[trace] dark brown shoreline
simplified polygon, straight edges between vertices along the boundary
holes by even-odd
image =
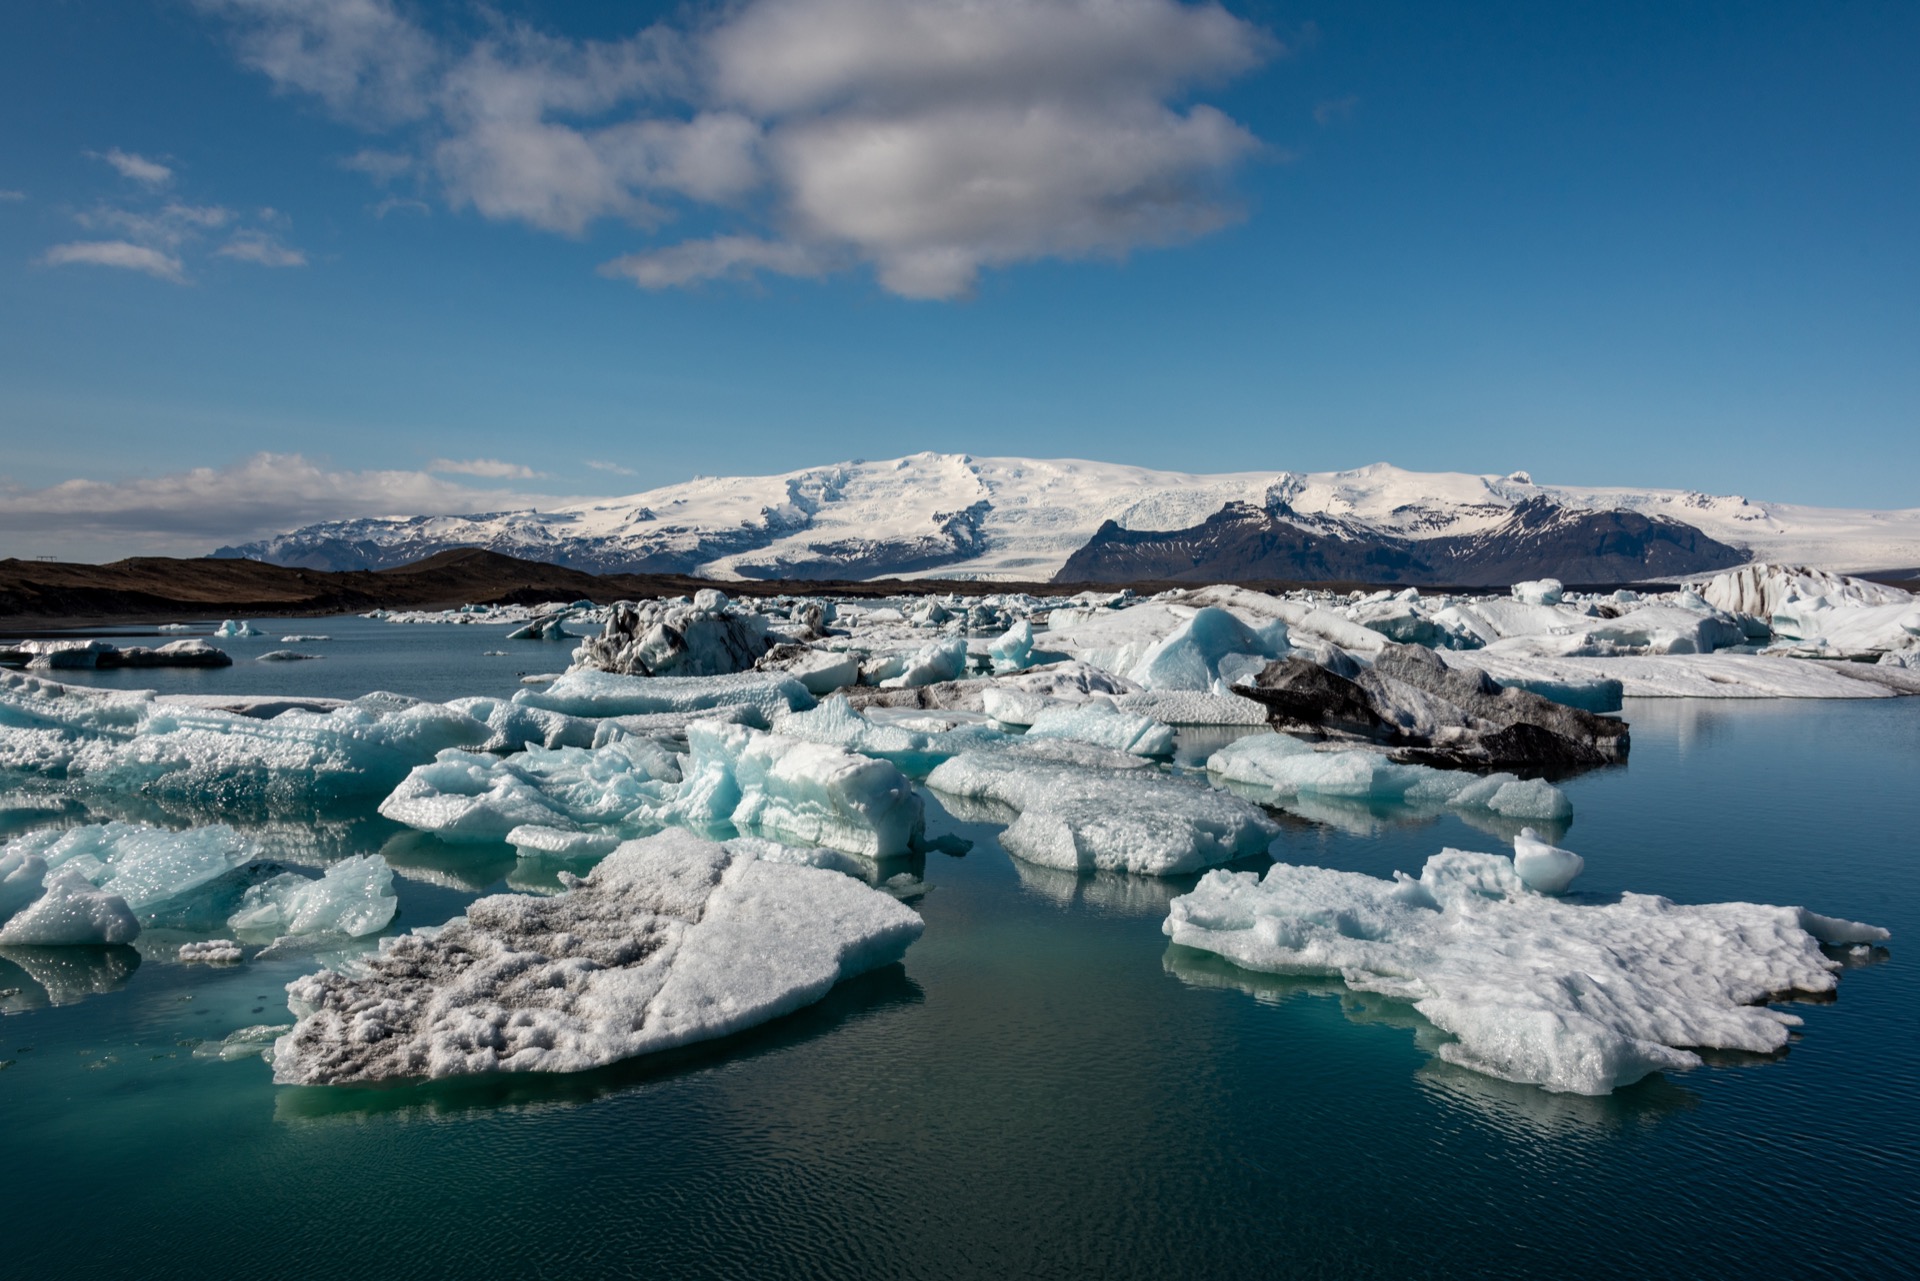
[[[906,595],[983,595],[1016,592],[1052,597],[1130,587],[1143,594],[1198,585],[1190,582],[1071,583],[928,579],[829,580],[712,580],[682,575],[628,574],[597,575],[565,567],[519,559],[476,548],[452,549],[407,566],[375,571],[316,571],[236,559],[131,558],[103,565],[0,559],[0,627],[13,637],[48,631],[194,621],[211,617],[290,618],[359,613],[375,609],[445,609],[467,604],[522,604],[585,599],[596,603],[686,595],[709,586],[743,597],[820,594],[867,598]],[[1254,581],[1236,585],[1273,592],[1307,588],[1340,592],[1402,587],[1401,583]],[[1913,588],[1912,571],[1894,571],[1874,578]],[[1485,594],[1499,589],[1425,587],[1421,591]],[[1645,584],[1573,584],[1582,590],[1608,590]]]

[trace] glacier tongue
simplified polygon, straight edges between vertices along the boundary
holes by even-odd
[[[1578,857],[1525,838],[1517,843],[1521,871],[1507,857],[1446,849],[1429,860],[1420,878],[1388,880],[1323,868],[1276,864],[1266,874],[1211,872],[1171,906],[1164,930],[1176,944],[1218,954],[1244,968],[1263,972],[1340,976],[1351,988],[1403,999],[1455,1040],[1440,1047],[1443,1059],[1483,1073],[1560,1092],[1601,1095],[1653,1072],[1698,1066],[1697,1047],[1769,1053],[1783,1048],[1799,1018],[1760,1004],[1786,993],[1822,994],[1834,990],[1839,965],[1822,954],[1819,944],[1885,941],[1887,931],[1791,908],[1735,903],[1683,906],[1654,895],[1627,893],[1612,901],[1585,902],[1535,893],[1523,881],[1566,876]]]
[[[440,930],[401,935],[350,972],[324,971],[289,984],[290,1005],[300,1021],[274,1045],[274,1079],[287,1084],[323,1084],[506,1071],[578,1071],[743,1030],[819,1000],[840,980],[898,961],[923,929],[919,916],[896,900],[840,873],[756,858],[752,845],[726,846],[675,830],[625,845],[555,898],[508,894],[484,898]]]

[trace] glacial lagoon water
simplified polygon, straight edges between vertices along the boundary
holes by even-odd
[[[1844,703],[1629,702],[1633,763],[1568,782],[1576,813],[1563,841],[1588,859],[1583,888],[1795,904],[1891,927],[1894,942],[1846,972],[1835,1002],[1795,1006],[1807,1025],[1782,1057],[1733,1056],[1594,1099],[1551,1095],[1446,1067],[1427,1051],[1435,1035],[1409,1007],[1323,982],[1267,979],[1167,945],[1158,927],[1182,882],[1068,876],[1016,863],[995,846],[995,828],[930,810],[930,828],[974,842],[965,856],[927,855],[924,936],[901,965],[842,986],[820,1006],[721,1044],[583,1075],[344,1090],[276,1088],[263,1062],[208,1056],[236,1028],[285,1021],[283,984],[319,962],[311,955],[210,970],[124,949],[7,952],[0,967],[0,1162],[9,1273],[24,1277],[328,1276],[1199,1277],[1645,1276],[1762,1271],[1821,1276],[1905,1274],[1920,1255],[1920,973],[1903,954],[1920,932],[1920,699]],[[75,674],[94,682],[204,693],[506,693],[521,672],[563,666],[565,647],[500,642],[501,628],[408,627],[332,618],[268,625],[272,638],[226,643],[240,663],[222,671]],[[556,868],[518,863],[506,847],[452,849],[351,812],[271,826],[262,841],[293,859],[384,850],[399,873],[400,929],[446,920],[478,893],[552,883]],[[1353,811],[1285,820],[1288,859],[1384,875],[1448,846],[1497,850],[1496,839],[1449,816],[1412,827]],[[313,663],[253,664],[285,631],[330,633]],[[0,817],[11,830],[60,816],[15,810]]]

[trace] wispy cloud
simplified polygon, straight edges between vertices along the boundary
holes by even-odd
[[[213,252],[219,256],[270,267],[297,267],[307,265],[308,260],[304,252],[284,246],[268,233],[257,231],[247,231],[236,234],[230,241]]]
[[[635,470],[614,462],[602,460],[586,460],[585,465],[593,470],[623,476],[634,476],[638,474]]]
[[[0,202],[20,202],[26,200],[26,193],[20,190],[12,189],[0,189]]]
[[[54,246],[45,251],[40,260],[44,265],[59,266],[76,264],[117,268],[140,272],[174,283],[187,283],[183,263],[177,256],[152,247],[121,240],[72,242]]]
[[[88,155],[113,167],[121,176],[150,187],[164,186],[173,178],[173,170],[165,164],[116,148],[103,152],[89,152]]]
[[[167,166],[116,149],[105,153],[91,153],[148,188],[134,197],[104,201],[71,216],[82,229],[106,237],[54,245],[37,260],[48,266],[79,264],[117,267],[141,272],[177,284],[189,283],[186,251],[203,252],[207,244],[218,239],[213,256],[269,267],[294,267],[307,265],[306,253],[283,243],[279,233],[292,222],[279,210],[264,206],[248,214],[219,204],[190,203],[159,190],[171,184],[172,172]]]
[[[430,461],[426,470],[436,473],[455,474],[498,479],[531,479],[543,477],[546,473],[536,471],[527,466],[495,459],[480,458],[467,460],[454,460],[441,458]]]
[[[1254,69],[1281,51],[1275,37],[1215,4],[1166,0],[742,0],[691,26],[653,24],[617,41],[570,41],[500,17],[469,40],[430,33],[392,0],[197,0],[232,24],[240,57],[284,90],[315,95],[344,120],[401,132],[404,149],[359,152],[345,163],[385,183],[412,173],[452,206],[570,236],[611,218],[651,233],[692,208],[719,222],[715,235],[640,247],[605,264],[601,273],[653,289],[763,273],[815,278],[864,264],[890,292],[919,299],[965,296],[983,270],[1046,258],[1112,257],[1203,236],[1241,216],[1230,182],[1240,164],[1267,149],[1244,127],[1194,95]]]
[[[422,200],[389,195],[368,208],[376,219],[384,220],[389,214],[398,212],[415,213],[425,216],[430,216],[432,211],[431,206]]]
[[[0,529],[31,532],[44,537],[88,539],[119,550],[135,544],[149,550],[205,552],[216,542],[239,542],[319,521],[357,517],[462,513],[551,505],[559,501],[551,496],[461,484],[419,471],[380,470],[336,471],[302,455],[261,453],[231,465],[115,481],[75,479],[41,489],[0,486]]]

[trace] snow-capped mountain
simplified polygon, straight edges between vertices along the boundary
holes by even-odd
[[[1327,565],[1372,565],[1374,579],[1420,582],[1505,582],[1520,564],[1569,565],[1568,581],[1624,580],[1721,568],[1755,558],[1852,571],[1920,565],[1920,509],[1880,512],[1813,508],[1683,491],[1538,485],[1522,471],[1505,476],[1409,472],[1384,464],[1335,473],[1256,472],[1198,475],[1095,462],[924,453],[890,461],[855,461],[772,476],[701,478],[617,499],[591,500],[551,510],[333,521],[214,553],[316,569],[380,568],[407,563],[450,547],[472,546],[598,572],[683,572],[719,577],[821,579],[913,575],[1043,581],[1073,566],[1073,577],[1311,577],[1314,556],[1305,557],[1294,572],[1258,572],[1247,564],[1249,522],[1285,526],[1279,538],[1315,540]],[[1187,557],[1182,575],[1126,573],[1141,557],[1094,553],[1159,545],[1162,568]],[[1231,553],[1200,531],[1223,520],[1237,531]]]

